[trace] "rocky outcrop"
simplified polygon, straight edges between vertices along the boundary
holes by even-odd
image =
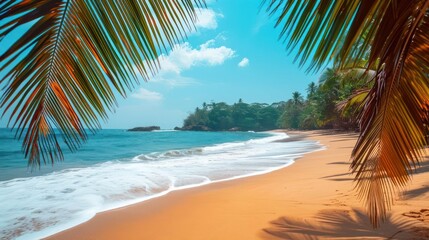
[[[148,126],[146,127],[137,127],[130,129],[126,130],[129,131],[142,131],[147,132],[156,130],[160,130],[160,127],[158,126]]]

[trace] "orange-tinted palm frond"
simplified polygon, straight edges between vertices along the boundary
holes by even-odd
[[[415,167],[422,155],[423,148],[426,144],[424,122],[422,116],[424,112],[423,103],[428,100],[429,94],[427,71],[429,66],[426,58],[429,54],[428,50],[422,50],[427,43],[427,35],[420,31],[428,30],[427,10],[429,6],[429,1],[415,1],[413,6],[409,6],[410,2],[403,1],[397,4],[389,6],[385,11],[384,18],[380,22],[373,41],[382,41],[386,44],[373,44],[371,56],[375,60],[377,55],[382,65],[378,69],[375,83],[368,95],[361,119],[361,135],[352,154],[353,159],[352,168],[355,173],[360,194],[366,201],[372,222],[377,224],[378,217],[384,218],[394,196],[393,186],[404,186],[410,179],[410,173]]]
[[[62,159],[61,147],[57,137],[61,135],[70,149],[75,150],[86,138],[86,129],[94,130],[99,128],[99,118],[107,118],[107,112],[116,106],[115,92],[119,92],[123,97],[137,83],[140,75],[147,81],[159,68],[157,58],[162,51],[183,39],[192,27],[196,16],[193,8],[205,6],[204,0],[173,1],[97,0],[50,0],[28,1],[6,0],[0,2],[0,44],[5,44],[5,38],[13,38],[14,30],[20,27],[29,27],[27,31],[0,54],[0,70],[2,74],[0,81],[3,91],[0,101],[0,108],[11,115],[9,126],[16,128],[18,137],[24,136],[23,149],[28,157],[30,166],[40,166],[41,162],[53,162]]]
[[[373,87],[368,93],[360,120],[361,133],[352,155],[352,170],[356,175],[356,183],[360,196],[366,203],[372,223],[377,226],[380,218],[384,219],[392,201],[395,187],[404,186],[410,178],[410,173],[417,164],[422,154],[422,149],[426,143],[425,139],[424,104],[428,101],[429,91],[428,87],[429,25],[428,12],[429,0],[362,1],[364,0],[278,1],[272,0],[268,5],[272,14],[280,12],[277,24],[283,26],[282,34],[288,42],[288,47],[298,46],[300,51],[297,57],[302,65],[310,60],[310,68],[318,69],[329,61],[337,61],[336,66],[356,65],[363,59],[369,60],[366,69],[376,69]],[[365,57],[369,48],[369,56]]]

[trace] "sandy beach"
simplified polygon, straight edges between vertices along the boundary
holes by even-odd
[[[210,184],[205,186],[172,192],[164,196],[122,208],[100,213],[87,222],[49,237],[48,239],[213,239],[429,239],[429,157],[423,162],[407,188],[398,196],[386,222],[378,229],[373,229],[365,213],[363,203],[358,200],[354,191],[353,176],[349,174],[349,156],[357,138],[355,133],[332,133],[325,131],[310,131],[308,132],[288,132],[288,134],[302,136],[315,140],[326,146],[325,150],[310,153],[299,159],[291,166],[266,174],[229,181]]]

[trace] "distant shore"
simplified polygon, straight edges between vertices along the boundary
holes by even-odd
[[[429,235],[429,215],[428,206],[429,172],[422,172],[429,167],[429,159],[422,163],[422,168],[414,175],[412,183],[396,201],[386,222],[379,229],[374,230],[367,219],[363,205],[356,197],[353,187],[353,176],[348,174],[350,153],[357,138],[355,133],[333,133],[326,131],[287,132],[294,138],[307,138],[320,141],[328,149],[307,154],[288,167],[266,174],[172,192],[164,196],[122,208],[100,213],[87,222],[49,237],[48,239],[331,239],[335,238],[350,239],[427,239]]]

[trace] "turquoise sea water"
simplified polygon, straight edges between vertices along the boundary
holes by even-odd
[[[171,150],[181,150],[207,146],[221,143],[243,141],[262,138],[270,135],[266,133],[238,132],[204,132],[174,131],[164,130],[152,132],[129,132],[125,130],[102,130],[93,135],[89,135],[88,141],[75,153],[71,153],[67,148],[63,148],[65,155],[65,161],[57,163],[53,165],[42,165],[40,169],[33,170],[27,167],[27,162],[21,150],[21,143],[14,138],[14,133],[10,129],[0,128],[0,181],[6,180],[19,177],[30,177],[44,174],[68,168],[77,167],[84,167],[108,161],[127,161],[139,155],[157,152],[162,153]]]
[[[134,203],[163,195],[171,191],[236,178],[265,173],[292,164],[293,160],[305,153],[322,148],[318,143],[309,140],[282,142],[277,141],[287,138],[287,134],[281,133],[225,132],[193,132],[171,131],[139,132],[127,132],[123,130],[103,130],[95,135],[91,135],[87,141],[77,153],[65,152],[65,162],[57,162],[54,166],[45,165],[39,170],[28,169],[21,150],[20,142],[14,139],[13,133],[6,129],[0,129],[0,217],[0,239],[37,239],[71,227],[88,220],[99,212]]]

